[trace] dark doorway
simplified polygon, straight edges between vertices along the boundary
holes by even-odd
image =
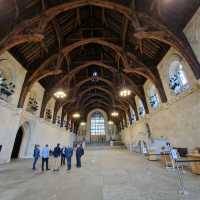
[[[23,137],[23,132],[22,127],[20,127],[17,133],[14,144],[11,156],[11,159],[17,159],[18,158],[21,145]]]

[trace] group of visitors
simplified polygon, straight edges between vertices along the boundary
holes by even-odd
[[[44,171],[44,165],[46,165],[46,169],[47,171],[50,170],[49,167],[49,159],[51,155],[53,158],[53,171],[59,171],[60,167],[65,165],[65,159],[67,162],[67,170],[71,170],[72,163],[72,159],[73,153],[75,150],[76,160],[76,164],[77,168],[80,168],[81,166],[81,158],[84,154],[84,150],[81,143],[79,144],[78,144],[73,148],[70,146],[61,148],[59,143],[53,150],[50,150],[48,144],[46,144],[40,151],[40,146],[36,144],[34,148],[33,159],[34,157],[32,169],[35,170],[36,170],[36,164],[40,157],[42,158],[42,171]]]

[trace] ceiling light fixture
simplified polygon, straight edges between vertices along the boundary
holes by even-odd
[[[61,90],[60,90],[56,92],[55,91],[54,95],[56,98],[61,99],[65,98],[67,96],[65,92]]]
[[[113,125],[115,123],[112,121],[108,121],[108,122],[109,125]]]
[[[80,118],[80,113],[76,112],[71,116],[76,119]]]
[[[122,88],[119,93],[120,96],[122,97],[126,97],[131,95],[131,90],[130,90],[127,88]]]
[[[86,126],[86,122],[81,122],[80,125],[82,126]]]
[[[120,114],[116,111],[113,111],[111,114],[112,117],[118,117],[119,115]]]

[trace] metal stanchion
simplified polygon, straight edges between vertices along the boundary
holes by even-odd
[[[179,154],[176,149],[170,149],[170,156],[172,165],[172,169],[174,169],[178,178],[178,181],[179,189],[178,193],[182,195],[187,195],[188,193],[188,191],[186,191],[185,187],[183,174],[184,174],[183,166],[183,162],[181,162],[181,158]]]
[[[183,163],[181,162],[176,162],[175,160],[175,169],[177,174],[179,185],[179,193],[183,195],[187,195],[188,193],[188,191],[186,191],[185,187],[183,173],[184,175],[183,167]]]

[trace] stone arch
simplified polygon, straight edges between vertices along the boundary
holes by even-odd
[[[11,157],[11,159],[14,158],[14,159],[19,158],[25,158],[30,157],[29,149],[30,145],[31,135],[31,126],[30,122],[26,121],[25,120],[20,126],[15,136],[15,140],[13,146]]]

